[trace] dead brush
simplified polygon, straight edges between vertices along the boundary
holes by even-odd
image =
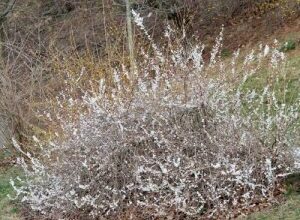
[[[8,141],[4,144],[13,151],[10,147],[10,140],[12,136],[16,138],[23,143],[27,142],[33,133],[42,135],[44,126],[43,121],[38,118],[35,111],[40,107],[41,100],[47,96],[47,87],[44,82],[44,69],[40,69],[33,67],[27,66],[23,63],[12,62],[8,60],[1,69],[0,80],[0,94],[1,98],[0,103],[1,119],[7,122],[4,126]],[[32,151],[33,149],[27,147],[26,151]]]

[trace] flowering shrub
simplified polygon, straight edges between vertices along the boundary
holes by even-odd
[[[222,39],[221,35],[212,51],[210,60],[206,65],[202,58],[203,45],[195,45],[191,49],[174,46],[165,51],[153,44],[153,53],[140,53],[145,58],[138,65],[136,78],[130,85],[124,84],[122,79],[128,75],[125,70],[114,70],[113,86],[108,87],[103,79],[98,82],[98,88],[90,91],[82,91],[82,97],[75,99],[64,94],[56,100],[69,106],[81,109],[77,120],[70,120],[62,117],[61,111],[47,115],[51,120],[55,119],[60,121],[64,132],[64,137],[46,144],[34,137],[34,141],[43,149],[43,154],[37,158],[21,150],[16,141],[14,146],[24,154],[18,161],[25,171],[25,178],[11,181],[21,201],[37,216],[49,219],[109,219],[124,218],[143,219],[156,217],[181,218],[226,218],[234,216],[244,209],[273,199],[282,177],[294,169],[293,151],[297,144],[297,132],[299,132],[299,98],[292,104],[286,106],[283,95],[270,84],[266,85],[262,91],[249,90],[245,85],[252,76],[260,73],[260,68],[263,62],[270,60],[270,69],[278,74],[275,78],[280,78],[284,72],[284,56],[278,50],[262,46],[257,53],[253,52],[245,58],[241,69],[237,68],[238,52],[234,54],[231,64],[225,65],[219,58]],[[142,27],[142,19],[135,14],[137,24]],[[164,35],[171,40],[171,29]],[[153,41],[144,28],[147,38]]]

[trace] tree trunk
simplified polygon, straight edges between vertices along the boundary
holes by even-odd
[[[132,27],[131,10],[131,4],[130,0],[125,0],[126,4],[126,15],[127,27],[128,41],[128,45],[130,60],[130,80],[132,81],[134,80],[134,76],[136,73],[136,68],[134,51],[134,47],[133,32]]]
[[[6,20],[8,15],[12,10],[16,2],[16,0],[9,0],[6,5],[6,8],[0,14],[0,77],[3,77],[3,71],[5,63],[4,44],[5,38],[4,40],[5,35],[4,28],[4,23]],[[9,139],[10,135],[11,136],[9,127],[7,121],[7,120],[3,112],[0,112],[0,149],[8,143]],[[1,79],[0,82],[1,83]]]
[[[4,51],[3,47],[4,39],[4,26],[3,26],[5,21],[6,21],[8,15],[12,10],[16,2],[16,0],[9,0],[6,5],[6,7],[2,13],[1,11],[0,18],[0,66],[2,70],[4,63]]]

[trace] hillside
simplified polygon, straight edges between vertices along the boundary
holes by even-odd
[[[50,78],[49,72],[55,71],[62,66],[59,62],[63,56],[69,63],[78,62],[78,59],[94,65],[96,60],[88,60],[90,56],[103,61],[96,64],[102,69],[108,66],[120,66],[126,59],[128,61],[125,4],[121,1],[105,0],[101,1],[63,0],[25,0],[17,3],[3,25],[3,56],[7,57],[6,72],[11,72],[11,66],[14,66],[14,84],[10,84],[10,90],[21,81],[21,87],[26,87],[31,83],[30,76],[32,71],[40,71],[40,79],[46,75]],[[133,1],[132,7],[145,18],[143,20],[146,28],[158,44],[165,42],[161,35],[161,30],[167,22],[178,34],[179,40],[184,30],[186,38],[180,41],[188,48],[196,41],[200,41],[206,44],[203,53],[205,60],[209,59],[210,51],[224,24],[223,52],[230,55],[239,48],[250,48],[262,43],[271,42],[276,38],[282,41],[292,39],[298,46],[299,42],[299,4],[295,0],[284,1],[276,0],[266,1],[236,0],[232,1],[224,0],[217,4],[213,1],[181,1],[171,0],[161,1],[149,0],[147,1]],[[11,102],[4,107],[12,116],[9,127],[13,129],[11,133],[21,133],[22,127],[30,124],[33,119],[29,118],[31,109],[26,102],[34,98],[26,91],[20,91],[18,103]],[[136,24],[134,30],[137,47],[144,46],[148,48],[150,46]],[[21,110],[17,108],[21,102],[23,105]],[[47,96],[47,90],[41,96]],[[3,10],[7,6],[3,3]]]
[[[0,220],[17,219],[165,219],[299,219],[299,162],[296,153],[300,145],[300,57],[300,2],[296,0],[161,0],[134,0],[130,2],[132,20],[128,20],[125,0],[8,0],[0,3],[0,167]],[[15,195],[17,199],[11,202],[6,194]],[[133,30],[128,32],[131,23]]]

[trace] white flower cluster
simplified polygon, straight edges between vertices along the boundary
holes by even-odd
[[[189,63],[174,49],[174,56],[165,56],[163,68],[156,60],[161,58],[147,54],[147,58],[139,67],[139,74],[136,85],[129,89],[122,83],[120,71],[115,71],[113,78],[115,85],[111,91],[103,80],[99,83],[99,92],[86,92],[82,98],[71,103],[83,105],[88,111],[81,114],[76,122],[64,121],[61,116],[52,116],[61,119],[65,134],[64,139],[43,147],[44,154],[38,159],[24,153],[25,159],[18,160],[25,172],[25,179],[11,181],[20,199],[38,215],[42,215],[50,219],[114,219],[118,216],[126,216],[129,211],[132,218],[165,217],[174,218],[179,216],[183,218],[194,217],[206,219],[233,217],[235,211],[272,199],[281,177],[292,171],[294,162],[291,155],[299,129],[299,101],[288,105],[280,101],[275,92],[266,86],[263,92],[247,89],[243,86],[249,77],[254,75],[256,58],[264,59],[273,50],[268,47],[262,48],[256,56],[254,52],[246,58],[241,76],[234,70],[237,57],[230,63],[235,65],[227,72],[234,75],[240,82],[234,85],[223,80],[223,76],[211,78],[205,73],[218,69],[219,60],[211,60],[206,67],[201,55],[202,45],[184,53],[185,58],[192,61],[194,65],[183,67],[178,61]],[[217,59],[218,45],[213,52],[213,59]],[[180,67],[182,73],[173,73]],[[155,77],[149,77],[151,72],[155,72]],[[136,22],[141,23],[136,14]],[[21,180],[21,184],[14,183]]]

